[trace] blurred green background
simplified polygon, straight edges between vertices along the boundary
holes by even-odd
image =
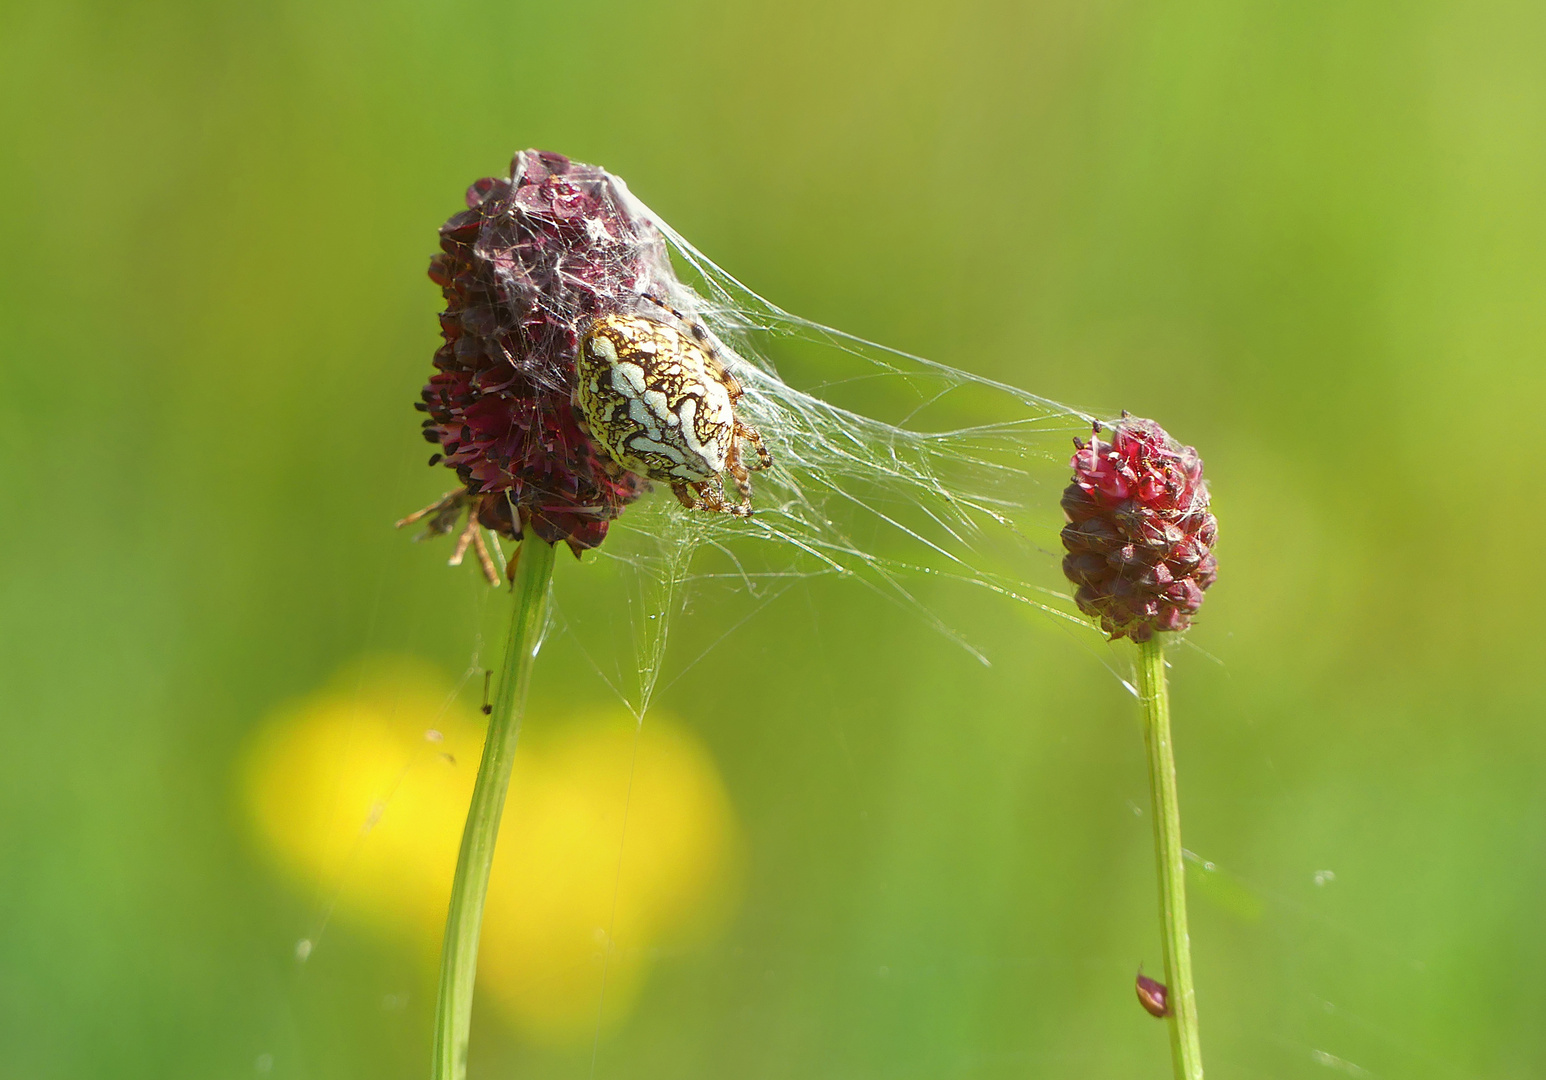
[[[1546,385],[1546,7],[1518,0],[1394,3],[1269,2],[622,4],[61,2],[0,7],[0,378],[4,571],[0,578],[0,1077],[423,1077],[432,987],[415,956],[342,922],[301,970],[292,951],[319,913],[259,852],[233,793],[242,749],[273,709],[322,688],[362,655],[413,654],[454,678],[500,613],[473,577],[389,529],[394,517],[440,493],[409,406],[430,369],[439,299],[423,268],[465,185],[532,145],[605,165],[716,261],[791,311],[1092,409],[1153,415],[1206,456],[1223,530],[1223,577],[1173,671],[1186,845],[1219,869],[1193,879],[1193,931],[1204,1047],[1213,1077],[1534,1077],[1546,1074],[1546,812],[1542,608],[1541,398]],[[711,748],[745,835],[744,899],[715,941],[659,959],[631,1017],[592,1046],[539,1048],[481,1012],[471,1066],[478,1077],[1167,1077],[1166,1034],[1133,1001],[1133,969],[1160,965],[1145,777],[1134,703],[1095,652],[1044,616],[943,588],[926,600],[995,649],[989,670],[863,590],[819,581],[758,615],[710,682],[676,684],[661,701]],[[611,699],[583,664],[560,651],[536,679],[534,719]],[[709,608],[682,633],[708,642],[726,631]],[[584,595],[587,566],[564,562],[558,589]]]

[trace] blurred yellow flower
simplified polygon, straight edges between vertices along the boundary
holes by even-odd
[[[523,732],[503,818],[485,915],[478,970],[480,993],[531,1039],[561,1044],[594,1034],[600,1004],[603,1023],[615,1023],[630,1012],[655,951],[703,940],[722,926],[733,903],[738,864],[737,826],[718,771],[706,748],[689,732],[653,711],[640,729],[628,713],[621,710],[570,718],[558,729]],[[455,699],[446,683],[412,660],[373,664],[330,689],[276,712],[255,734],[242,760],[241,798],[258,839],[297,884],[335,903],[336,915],[410,943],[423,952],[428,973],[436,966],[460,837],[483,740],[484,718]]]

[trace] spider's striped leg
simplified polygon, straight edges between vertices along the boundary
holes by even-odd
[[[759,431],[754,427],[736,418],[734,432],[737,443],[737,455],[739,456],[741,443],[745,441],[751,443],[756,447],[758,463],[748,466],[749,470],[758,471],[771,467],[772,461],[772,454],[768,449]]]
[[[753,511],[748,497],[738,504],[727,501],[721,483],[716,479],[694,484],[672,484],[673,490],[679,500],[687,509],[729,514],[738,517],[751,517]]]
[[[725,471],[734,479],[737,489],[743,501],[749,503],[751,492],[751,482],[749,472],[740,459],[739,448],[738,446],[735,455],[727,462]]]

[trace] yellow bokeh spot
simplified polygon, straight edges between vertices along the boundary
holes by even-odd
[[[732,904],[737,866],[737,829],[721,779],[707,749],[687,730],[654,712],[641,727],[620,710],[576,716],[522,734],[512,775],[485,912],[479,962],[479,991],[528,1037],[553,1044],[580,1040],[628,1015],[656,951],[701,941],[722,926]],[[437,961],[461,832],[481,752],[485,718],[452,697],[448,684],[412,661],[378,664],[274,715],[256,733],[243,758],[242,800],[257,837],[295,882],[341,918],[400,939],[421,951],[429,974]]]

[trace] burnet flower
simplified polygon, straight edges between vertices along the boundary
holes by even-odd
[[[1060,534],[1067,553],[1063,563],[1064,574],[1078,587],[1074,598],[1082,611],[1095,618],[1111,637],[1146,641],[1157,631],[1186,630],[1216,576],[1217,521],[1209,509],[1209,492],[1202,475],[1202,462],[1193,447],[1179,445],[1154,421],[1125,416],[1111,427],[1110,441],[1101,440],[1099,423],[1089,442],[1075,439],[1076,451],[1070,463],[1075,475],[1061,497],[1068,523]]]
[[[511,178],[481,178],[466,191],[467,209],[451,217],[440,229],[441,253],[432,259],[428,275],[441,288],[447,307],[439,318],[443,343],[434,356],[435,373],[421,391],[424,438],[440,448],[431,460],[454,469],[462,487],[402,523],[427,518],[430,534],[450,532],[465,511],[469,518],[457,556],[472,542],[488,567],[478,526],[519,541],[528,531],[549,543],[565,542],[577,554],[601,543],[611,521],[649,486],[645,480],[601,455],[583,430],[571,402],[576,351],[583,324],[646,293],[670,270],[665,243],[651,223],[631,216],[606,171],[552,153],[525,151],[512,163]]]

